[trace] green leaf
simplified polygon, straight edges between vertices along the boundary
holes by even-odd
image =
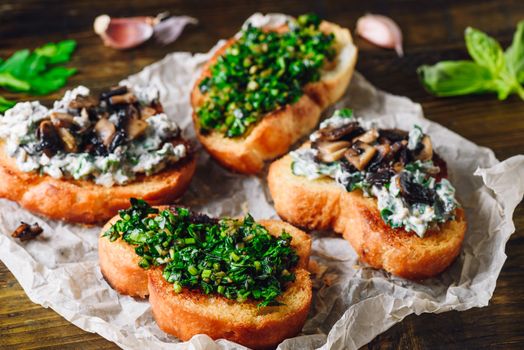
[[[505,67],[505,61],[504,54],[500,45],[496,40],[479,30],[469,27],[465,30],[465,39],[467,48],[470,55],[477,64],[487,68],[495,75],[499,73]]]
[[[28,80],[31,87],[31,92],[37,94],[47,94],[57,90],[64,86],[67,81],[67,79],[77,71],[75,68],[67,68],[60,66],[58,66],[32,79]]]
[[[23,80],[21,80],[12,75],[11,73],[7,72],[0,72],[0,86],[2,86],[12,91],[19,92],[26,92],[30,90],[31,89],[31,85],[27,82]]]
[[[72,40],[65,40],[54,44],[56,43],[49,43],[39,48],[35,49],[35,53],[40,56],[47,57],[50,64],[55,64],[68,62],[72,54],[76,47],[76,41]]]
[[[497,91],[497,87],[493,80],[493,76],[490,70],[471,61],[443,61],[431,66],[426,65],[419,67],[417,71],[422,82],[427,90],[438,96],[456,96],[477,93]]]
[[[520,83],[524,83],[524,19],[518,23],[516,32],[514,33],[512,44],[506,50],[505,54],[508,70],[514,75],[515,75]]]
[[[0,72],[8,72],[13,75],[17,76],[23,73],[24,65],[27,59],[30,55],[30,51],[26,49],[22,50],[16,52],[3,63],[0,67]]]
[[[1,96],[0,97],[0,113],[2,113],[14,106],[16,103],[15,101],[11,101],[6,99]]]

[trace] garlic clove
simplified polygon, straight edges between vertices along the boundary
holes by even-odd
[[[162,44],[165,45],[175,41],[181,34],[186,25],[191,24],[197,24],[198,22],[196,19],[188,16],[173,16],[161,21],[154,26],[154,35],[157,41]]]
[[[392,49],[395,49],[399,57],[403,57],[402,38],[402,33],[398,25],[393,20],[388,17],[380,15],[368,14],[358,19],[356,29],[357,34],[372,43],[380,47]]]
[[[153,28],[156,21],[155,17],[141,17],[119,18],[112,18],[107,15],[101,15],[96,18],[94,22],[94,29],[97,34],[101,36],[106,46],[112,47],[118,49],[127,49],[135,47],[141,44],[151,38],[154,32]]]

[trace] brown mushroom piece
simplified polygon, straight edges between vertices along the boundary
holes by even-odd
[[[55,128],[50,120],[43,120],[39,125],[37,132],[37,137],[40,141],[37,146],[37,151],[41,151],[49,157],[53,156],[56,152],[62,148],[62,142]]]
[[[421,141],[422,147],[418,154],[414,155],[416,160],[421,160],[423,161],[432,159],[433,155],[433,152],[432,145],[430,137],[426,134]]]
[[[122,95],[115,95],[110,97],[109,100],[110,104],[112,105],[127,104],[131,104],[137,102],[137,98],[132,92],[128,92]]]
[[[100,98],[103,99],[108,99],[113,96],[126,94],[128,91],[128,90],[127,86],[117,86],[112,88],[110,89],[112,90],[101,93]]]
[[[68,128],[73,124],[74,118],[71,114],[58,112],[52,112],[50,115],[50,119],[53,125],[58,128]]]
[[[72,153],[76,153],[78,150],[78,146],[75,138],[68,129],[64,128],[58,128],[58,134],[63,143],[64,149],[67,152]]]
[[[27,241],[35,238],[43,232],[43,230],[39,225],[38,223],[34,223],[33,225],[30,225],[24,222],[21,222],[21,223],[14,231],[11,236],[20,239],[20,241]]]
[[[369,163],[373,158],[377,151],[376,148],[360,141],[356,141],[358,142],[354,143],[352,148],[348,149],[344,155],[350,164],[352,164],[356,169],[360,171],[364,170]]]
[[[361,128],[357,122],[353,122],[337,127],[326,127],[318,130],[319,136],[319,140],[326,141],[334,141],[339,140],[342,138],[346,138],[350,139],[354,137],[364,133],[364,129]]]
[[[135,118],[131,118],[127,124],[126,129],[126,133],[128,137],[129,140],[133,140],[138,138],[142,136],[146,132],[148,125],[149,124],[145,121],[140,119]]]
[[[98,102],[95,98],[89,95],[88,96],[78,95],[77,95],[75,99],[74,99],[70,102],[68,107],[71,109],[75,109],[90,108],[97,106]]]
[[[407,140],[409,133],[403,130],[399,129],[380,129],[379,132],[379,136],[383,138],[387,139],[393,143],[398,141]]]
[[[321,161],[327,163],[334,162],[339,160],[343,157],[345,152],[351,144],[347,141],[336,141],[332,142],[326,141],[321,141],[314,144],[313,146],[319,151],[317,157]]]
[[[107,148],[111,143],[114,137],[116,132],[116,128],[114,124],[110,122],[107,118],[102,118],[96,123],[95,127],[95,131],[98,137]]]
[[[365,142],[363,143],[371,144],[376,141],[379,136],[378,130],[374,128],[369,130],[363,134],[358,136],[353,139],[353,142],[360,141]]]

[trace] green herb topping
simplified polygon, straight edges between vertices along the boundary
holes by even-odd
[[[259,306],[278,305],[276,298],[281,295],[287,282],[294,281],[295,276],[292,271],[298,262],[298,256],[290,244],[292,237],[284,231],[279,237],[272,236],[263,226],[256,223],[249,214],[242,220],[228,218],[219,220],[203,215],[191,213],[188,209],[180,208],[159,211],[141,200],[131,199],[131,208],[120,212],[120,218],[104,235],[113,241],[121,237],[127,243],[136,245],[135,251],[141,258],[139,265],[146,269],[152,266],[162,266],[164,279],[173,284],[173,289],[178,294],[183,288],[196,289],[206,294],[214,293],[242,302],[249,298],[261,301]]]
[[[321,21],[315,14],[301,15],[297,20],[288,22],[289,31],[282,33],[269,31],[249,25],[234,44],[230,46],[211,68],[211,76],[203,79],[199,86],[200,90],[205,96],[205,103],[196,111],[199,117],[202,131],[216,130],[228,137],[237,137],[242,135],[265,114],[286,105],[296,102],[303,94],[302,88],[305,84],[320,80],[320,71],[326,60],[332,61],[336,54],[333,44],[335,35],[322,33],[319,29]]]

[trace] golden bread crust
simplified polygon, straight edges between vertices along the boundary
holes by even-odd
[[[189,185],[196,168],[196,161],[194,155],[159,173],[149,176],[141,176],[135,181],[127,185],[107,187],[96,185],[93,181],[56,179],[46,175],[40,175],[35,172],[23,172],[18,168],[14,159],[8,156],[4,149],[4,144],[0,142],[0,192],[0,196],[16,202],[29,211],[54,219],[77,223],[92,224],[103,222],[111,218],[120,210],[129,206],[129,199],[133,197],[143,199],[152,204],[168,203],[181,195]]]
[[[191,95],[191,101],[193,109],[193,119],[197,136],[201,143],[214,158],[225,167],[238,172],[249,174],[254,174],[261,171],[265,161],[273,159],[287,152],[294,143],[307,134],[318,124],[322,110],[339,99],[346,89],[353,73],[358,51],[353,44],[349,30],[332,23],[323,21],[320,27],[322,31],[335,34],[335,44],[338,53],[335,65],[328,70],[322,71],[320,81],[308,84],[304,87],[304,95],[296,102],[274,111],[265,116],[244,136],[237,138],[228,138],[216,131],[212,131],[205,135],[200,132],[199,119],[195,110],[204,103],[204,97],[198,87],[201,81],[206,77],[210,76],[210,68],[216,61],[218,57],[224,53],[225,49],[234,43],[234,39],[228,40],[214,55],[203,69],[201,76],[196,82]]]
[[[254,349],[267,349],[276,347],[283,340],[294,336],[299,333],[307,317],[312,299],[312,284],[306,267],[308,263],[311,243],[310,238],[303,232],[283,222],[272,220],[258,221],[265,226],[272,235],[280,235],[283,229],[293,236],[292,245],[300,256],[299,266],[295,270],[296,280],[288,285],[284,293],[277,299],[286,305],[257,308],[257,301],[248,301],[241,303],[215,295],[207,295],[184,288],[180,294],[173,293],[173,287],[163,277],[160,269],[154,269],[149,272],[149,300],[151,304],[154,317],[160,328],[184,341],[188,340],[195,335],[203,333],[214,339],[224,338]]]
[[[103,237],[103,235],[115,222],[119,220],[118,214],[110,220],[102,229],[99,237],[98,244],[99,263],[101,272],[104,277],[110,286],[121,294],[128,295],[135,297],[144,298],[148,296],[148,282],[147,271],[138,265],[140,258],[134,251],[134,246],[129,244],[121,239],[111,242],[108,237]]]
[[[291,171],[291,157],[287,155],[272,163],[269,170],[268,179],[269,188],[278,214],[285,220],[295,225],[309,229],[334,230],[350,242],[362,261],[375,268],[381,268],[398,276],[415,280],[435,276],[447,268],[459,254],[467,226],[463,210],[457,208],[456,219],[443,224],[438,231],[428,231],[423,239],[414,234],[401,229],[393,229],[383,222],[376,204],[376,199],[364,197],[360,191],[347,192],[330,179],[308,180],[307,178],[293,175]]]

